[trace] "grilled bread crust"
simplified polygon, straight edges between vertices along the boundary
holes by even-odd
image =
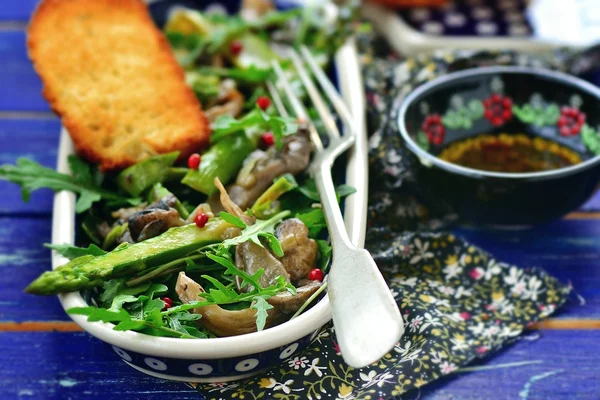
[[[43,94],[54,111],[60,116],[74,143],[77,153],[90,161],[98,164],[103,171],[121,169],[154,155],[179,150],[181,160],[208,143],[210,131],[209,124],[193,91],[185,83],[183,70],[178,64],[164,36],[154,24],[146,6],[141,0],[42,0],[32,18],[28,30],[27,44],[29,55],[44,84]]]

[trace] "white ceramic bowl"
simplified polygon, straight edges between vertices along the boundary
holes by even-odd
[[[319,303],[294,319],[263,331],[234,337],[203,339],[184,339],[156,337],[130,331],[114,331],[111,323],[89,322],[85,316],[72,315],[72,319],[87,332],[108,344],[117,355],[131,366],[147,374],[161,378],[191,382],[222,382],[248,377],[284,360],[306,347],[310,342],[311,335],[331,319],[328,299],[326,295]],[[345,221],[351,239],[357,246],[363,246],[366,224],[367,188],[367,151],[365,127],[363,86],[354,42],[350,39],[337,53],[335,59],[340,90],[354,116],[356,123],[361,129],[355,145],[350,151],[346,172],[346,183],[355,187],[358,191],[345,200]],[[69,192],[58,192],[54,198],[52,242],[57,244],[64,243],[75,244],[75,196]],[[61,135],[57,170],[64,173],[70,173],[66,157],[73,152],[73,145],[67,132],[63,128]],[[58,296],[64,309],[88,306],[78,291]],[[53,252],[52,259],[53,269],[69,261]]]

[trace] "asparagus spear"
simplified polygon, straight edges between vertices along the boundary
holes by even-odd
[[[243,132],[228,135],[210,147],[208,151],[202,155],[201,161],[198,170],[190,170],[185,176],[181,182],[204,194],[209,195],[213,194],[216,190],[214,183],[214,178],[218,177],[224,184],[230,181],[230,180],[239,169],[245,158],[256,148],[256,144]]]
[[[45,272],[28,286],[25,291],[29,293],[46,295],[70,292],[102,285],[104,281],[118,277],[131,276],[137,273],[181,257],[205,245],[221,241],[223,232],[232,225],[219,218],[215,218],[207,223],[204,228],[199,228],[194,224],[172,228],[159,236],[131,245],[125,244],[102,256],[85,256],[77,258],[54,270]]]
[[[252,214],[258,218],[263,219],[268,218],[280,211],[280,205],[277,200],[285,193],[290,191],[298,187],[298,185],[293,175],[289,174],[285,174],[277,179],[255,202],[251,209]]]
[[[179,152],[173,152],[162,155],[155,156],[133,165],[122,171],[117,178],[117,185],[131,195],[137,197],[145,190],[155,184],[162,182],[167,177],[169,170],[178,158]]]

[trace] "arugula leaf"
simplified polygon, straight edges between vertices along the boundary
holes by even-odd
[[[228,239],[225,240],[218,245],[217,253],[220,254],[232,247],[245,242],[251,241],[261,246],[262,245],[259,239],[259,234],[263,233],[273,233],[276,225],[280,223],[283,219],[289,215],[291,211],[285,210],[275,215],[267,220],[258,220],[252,225],[246,227],[239,236]]]
[[[303,184],[298,187],[298,190],[306,197],[311,200],[318,202],[320,202],[320,197],[313,179],[307,179]]]
[[[247,227],[245,223],[239,218],[229,213],[222,211],[219,214],[222,219],[231,224],[239,228],[243,229]]]
[[[255,301],[251,307],[251,308],[256,309],[256,319],[257,331],[261,331],[264,329],[268,315],[268,310],[274,307],[266,301],[265,297],[261,296],[255,296]]]
[[[265,130],[270,131],[273,133],[275,140],[276,147],[279,149],[283,146],[283,137],[289,135],[295,134],[297,132],[299,125],[297,119],[288,117],[270,116],[262,110],[259,110],[263,119],[265,127]]]
[[[206,333],[199,330],[194,326],[189,323],[194,323],[202,317],[200,314],[195,314],[187,312],[180,312],[165,317],[167,325],[172,330],[198,338],[206,338],[210,337]]]
[[[207,67],[201,67],[192,71],[203,76],[213,76],[229,78],[249,84],[262,84],[272,77],[273,73],[272,69],[267,69],[259,68],[254,65],[252,65],[247,68],[229,68]]]
[[[312,210],[304,213],[298,213],[294,216],[301,220],[307,227],[309,231],[309,236],[316,239],[322,230],[327,228],[325,217],[323,212],[321,208],[316,208]]]
[[[125,278],[121,278],[117,279],[112,279],[103,283],[103,292],[100,294],[99,299],[102,303],[107,305],[111,303],[113,299],[119,292],[124,286],[125,282]]]
[[[262,289],[258,281],[258,280],[264,271],[261,267],[254,275],[248,275],[246,272],[239,269],[228,259],[214,254],[208,254],[208,258],[209,258],[225,267],[228,274],[240,277],[242,280],[241,286],[250,285],[257,290]]]
[[[83,160],[76,161],[76,156],[70,156],[69,159],[70,164],[83,169],[74,175],[63,174],[58,172],[51,168],[44,167],[36,162],[25,158],[19,158],[16,165],[7,164],[0,166],[0,179],[9,181],[20,185],[22,197],[25,202],[29,201],[32,192],[42,188],[46,188],[56,191],[66,190],[75,193],[79,195],[76,205],[76,212],[81,213],[90,208],[93,203],[100,200],[125,201],[136,201],[139,199],[129,199],[116,193],[105,190],[98,186],[88,167],[87,168],[81,167]]]
[[[193,89],[196,95],[204,105],[210,98],[218,96],[220,92],[221,79],[215,74],[203,73],[199,70],[195,70],[193,71],[185,71],[185,77],[186,83]]]
[[[106,305],[110,300],[110,306],[109,310],[116,311],[122,308],[124,303],[131,303],[135,302],[139,300],[142,301],[146,299],[147,297],[142,298],[138,299],[135,295],[137,295],[146,292],[150,285],[151,284],[147,283],[134,287],[129,288],[125,286],[121,283],[120,285],[110,287],[111,291],[114,296],[109,300],[105,296],[103,301]]]
[[[213,132],[210,139],[213,143],[218,141],[230,134],[242,131],[245,131],[260,124],[263,120],[261,115],[258,109],[254,109],[239,119],[236,119],[229,115],[223,115],[217,118],[212,125]]]
[[[357,192],[356,188],[352,186],[344,184],[343,184],[336,187],[335,190],[339,200],[339,198],[342,198],[348,196]]]
[[[130,319],[126,319],[118,323],[113,329],[117,331],[123,331],[132,330],[136,331],[146,327],[146,325],[145,321],[141,320]]]
[[[332,253],[332,247],[328,241],[320,239],[316,240],[320,256],[320,269],[324,271],[324,272],[328,269],[329,263],[331,259]]]
[[[307,179],[303,184],[298,187],[298,189],[304,196],[313,201],[320,202],[320,197],[313,179]],[[350,195],[356,193],[356,189],[350,185],[342,184],[335,187],[336,196],[338,201],[342,198]]]
[[[99,321],[106,322],[118,322],[126,320],[130,318],[130,317],[126,310],[120,309],[118,312],[112,311],[102,308],[91,306],[86,307],[76,307],[68,309],[67,313],[71,315],[83,315],[88,316],[88,321],[93,322]]]
[[[266,233],[259,233],[258,236],[264,239],[268,242],[269,246],[273,252],[277,257],[283,257],[284,253],[280,243],[278,239],[272,233],[268,233],[264,232]]]
[[[86,248],[79,247],[67,244],[53,244],[45,243],[44,245],[45,247],[56,251],[63,256],[70,260],[86,255],[101,256],[107,253],[99,247],[94,244],[90,245]]]
[[[282,147],[282,140],[284,136],[296,133],[298,129],[298,123],[296,119],[269,115],[257,107],[238,120],[228,115],[218,117],[212,125],[213,131],[211,138],[212,143],[219,141],[226,136],[237,132],[244,131],[248,134],[255,133],[262,133],[269,131],[273,133],[278,148]]]
[[[208,275],[202,275],[201,277],[212,283],[216,288],[209,291],[212,299],[217,303],[224,303],[232,300],[236,301],[239,296],[237,292],[231,288],[229,288],[224,285],[216,279]]]
[[[140,296],[138,297],[133,295],[125,294],[119,294],[113,299],[110,308],[107,310],[117,312],[121,309],[123,309],[123,305],[126,303],[134,303],[139,301],[143,301],[148,297],[144,296]]]

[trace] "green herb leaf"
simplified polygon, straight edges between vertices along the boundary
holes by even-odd
[[[223,115],[217,118],[212,125],[213,132],[211,136],[211,142],[215,142],[230,134],[246,130],[262,122],[262,115],[255,109],[240,119],[236,119],[229,115]]]
[[[21,186],[21,192],[24,201],[28,201],[32,192],[41,188],[46,188],[56,191],[64,190],[79,194],[76,211],[80,213],[90,208],[93,203],[99,200],[127,201],[128,199],[118,194],[103,189],[97,186],[90,172],[84,170],[79,172],[74,176],[60,173],[52,169],[43,166],[34,161],[24,158],[19,158],[16,165],[7,164],[0,166],[0,179],[9,181],[17,184]],[[70,163],[79,163],[72,159]]]
[[[226,287],[225,285],[216,279],[208,275],[202,275],[201,277],[212,283],[215,286],[216,290],[210,290],[209,293],[214,301],[218,303],[225,303],[232,300],[236,301],[239,296],[237,292],[231,288]]]
[[[246,272],[239,269],[229,260],[227,258],[219,256],[212,254],[208,254],[207,257],[220,264],[226,268],[226,273],[231,275],[240,277],[242,280],[241,286],[245,286],[247,284],[253,286],[255,289],[260,290],[260,285],[258,279],[264,271],[260,269],[252,276],[247,274]],[[260,273],[257,277],[257,274],[260,270]]]
[[[269,246],[273,252],[277,257],[283,257],[284,253],[280,243],[278,239],[272,233],[268,233],[264,232],[265,233],[259,233],[259,237],[264,239],[268,242]]]
[[[322,231],[327,228],[326,222],[323,211],[319,208],[317,208],[305,213],[298,213],[294,216],[301,220],[307,227],[309,231],[309,236],[312,238],[317,238]]]
[[[332,253],[332,247],[328,241],[320,239],[316,240],[320,256],[320,267],[324,272],[328,269],[329,263],[331,259]]]
[[[239,218],[233,215],[223,211],[221,211],[219,215],[222,219],[231,224],[237,227],[242,229],[246,228],[246,224]]]
[[[88,321],[93,322],[99,321],[106,322],[118,322],[130,319],[130,317],[126,310],[121,309],[117,312],[108,310],[103,308],[99,308],[91,306],[87,307],[76,307],[68,309],[67,313],[71,315],[83,315],[88,316]]]
[[[274,307],[269,304],[263,296],[257,296],[253,299],[255,300],[251,308],[256,310],[255,318],[256,318],[257,331],[261,331],[264,329],[268,315],[268,311]]]
[[[339,198],[345,197],[348,196],[357,192],[356,188],[352,186],[344,184],[343,184],[336,187],[335,190],[338,197]]]
[[[113,329],[117,331],[124,331],[131,330],[135,331],[140,330],[145,327],[146,327],[146,323],[141,320],[137,320],[127,319],[118,323]]]
[[[228,250],[232,247],[245,242],[251,241],[262,246],[262,245],[259,239],[259,234],[266,233],[273,233],[276,225],[280,223],[283,219],[289,215],[291,212],[286,210],[279,213],[267,220],[258,220],[252,225],[246,227],[239,236],[224,240],[217,246],[221,250]]]
[[[307,198],[316,202],[320,202],[320,197],[313,179],[307,179],[304,183],[298,187],[298,190]]]
[[[79,247],[67,244],[53,244],[45,243],[44,245],[45,247],[56,251],[63,256],[70,260],[86,255],[101,256],[107,253],[99,247],[94,244],[90,245],[86,248]]]
[[[253,65],[252,65],[247,68],[228,68],[206,67],[201,67],[193,71],[203,76],[207,76],[211,75],[219,77],[229,78],[246,83],[253,84],[262,84],[272,77],[273,73],[273,69],[267,69],[259,68]]]

